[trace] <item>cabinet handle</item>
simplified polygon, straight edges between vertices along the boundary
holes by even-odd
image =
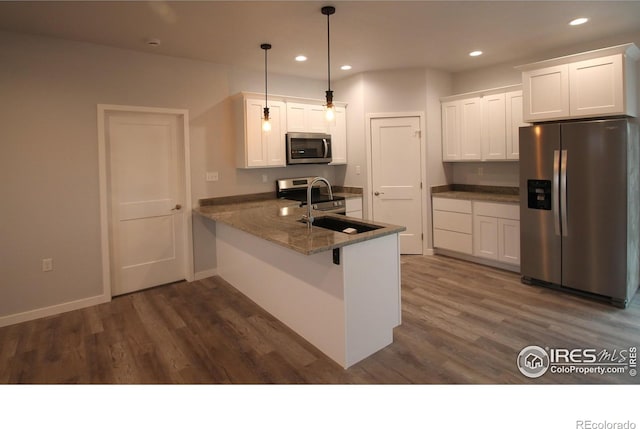
[[[172,210],[172,211],[176,210],[180,210],[182,208],[181,204],[176,204],[176,206],[170,210]]]

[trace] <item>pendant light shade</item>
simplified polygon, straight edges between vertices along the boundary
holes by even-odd
[[[335,118],[335,109],[333,103],[333,91],[331,90],[330,57],[330,15],[335,14],[335,7],[331,6],[326,6],[321,9],[322,14],[327,16],[327,58],[328,56],[327,64],[328,72],[327,76],[328,84],[328,88],[326,92],[326,98],[325,113],[327,121],[333,121]]]
[[[272,48],[271,44],[265,43],[260,46],[265,52],[265,106],[263,112],[264,114],[262,123],[262,127],[263,131],[267,132],[271,131],[271,124],[269,114],[269,110],[267,96],[267,91],[268,87],[267,84],[268,80],[267,79],[267,54],[268,50]]]

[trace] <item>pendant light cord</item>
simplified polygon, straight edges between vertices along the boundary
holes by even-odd
[[[330,14],[327,14],[327,42],[328,50],[327,48],[328,56],[328,89],[330,92],[331,88],[331,84],[330,63]]]
[[[267,80],[267,75],[268,77],[267,70],[267,50],[269,49],[264,49],[265,53],[265,107],[269,107],[267,105],[268,100],[267,99],[267,87],[268,89]]]

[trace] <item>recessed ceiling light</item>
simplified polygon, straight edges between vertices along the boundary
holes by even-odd
[[[342,70],[351,70],[352,68],[352,66],[348,65],[343,65],[339,68]]]
[[[469,53],[469,57],[470,56],[474,57],[482,55],[483,53],[482,51],[476,50],[477,51],[473,51]]]
[[[571,21],[570,21],[569,25],[574,26],[580,25],[585,23],[588,22],[588,18],[581,17],[583,18],[577,18]]]
[[[295,57],[295,61],[302,62],[306,61],[307,59],[307,57],[303,55],[299,55]]]

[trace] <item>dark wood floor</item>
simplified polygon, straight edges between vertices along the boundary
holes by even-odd
[[[600,303],[542,288],[522,285],[516,274],[442,257],[402,256],[402,278],[403,324],[395,330],[393,344],[347,370],[343,369],[218,277],[190,283],[176,283],[116,298],[109,303],[0,329],[0,383],[366,383],[370,384],[441,383],[559,383],[638,383],[639,376],[546,374],[534,380],[522,376],[516,366],[517,354],[527,345],[569,348],[621,349],[640,345],[640,300],[637,296],[628,309],[622,310]]]

